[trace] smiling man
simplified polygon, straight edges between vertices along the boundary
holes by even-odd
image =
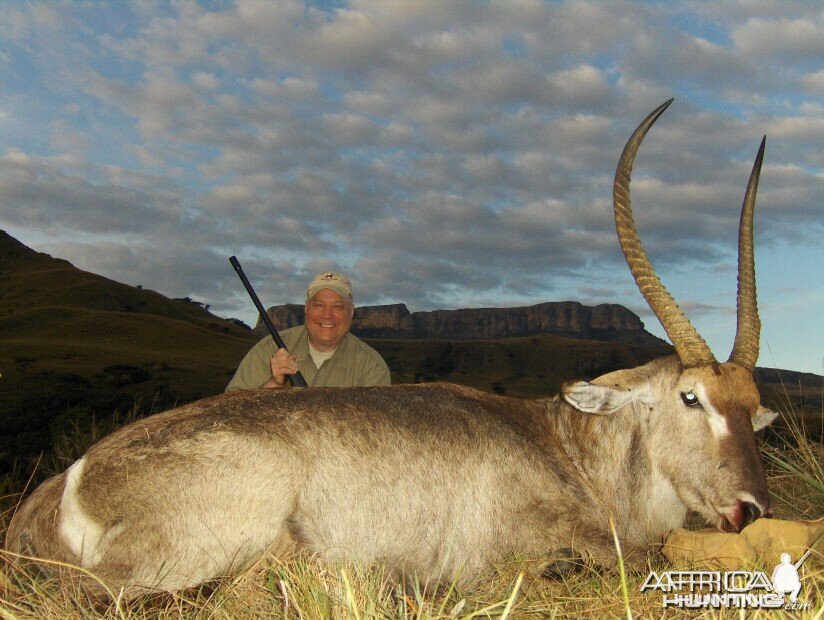
[[[310,386],[323,387],[344,387],[386,385],[390,384],[390,373],[387,365],[378,352],[350,333],[354,310],[350,280],[340,273],[326,272],[317,275],[307,287],[304,325],[284,330],[280,334],[287,349],[277,349],[272,337],[268,335],[256,344],[244,357],[225,391],[259,388],[282,388],[288,386],[287,377],[294,374],[299,370]]]

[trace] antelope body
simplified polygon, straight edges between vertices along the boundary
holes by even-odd
[[[752,214],[763,143],[745,196],[739,244],[739,328],[730,362],[719,364],[653,274],[636,234],[629,202],[629,175],[639,143],[669,102],[652,113],[630,138],[616,172],[615,207],[619,239],[640,289],[672,339],[677,353],[640,367],[563,385],[560,396],[530,401],[501,397],[457,385],[437,384],[367,388],[260,390],[222,394],[135,422],[101,440],[67,470],[43,483],[19,507],[7,531],[7,550],[81,566],[127,596],[153,590],[172,591],[235,572],[270,549],[279,557],[302,547],[327,558],[379,563],[429,582],[472,578],[507,555],[543,556],[569,547],[606,567],[615,565],[616,553],[609,524],[611,517],[628,559],[637,562],[693,509],[723,530],[736,530],[769,510],[769,497],[753,433],[776,415],[762,407],[751,375],[759,351],[752,251]]]

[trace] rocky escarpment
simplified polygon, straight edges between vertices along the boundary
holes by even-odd
[[[639,317],[623,306],[612,304],[590,306],[569,302],[549,302],[527,307],[441,310],[410,313],[405,304],[356,307],[352,332],[360,337],[375,338],[460,340],[507,338],[543,334],[551,334],[575,338],[622,342],[630,344],[661,344],[661,340],[646,331]],[[302,305],[289,304],[270,308],[268,313],[274,324],[281,329],[301,324],[304,318],[304,309]],[[259,321],[256,331],[266,330]]]

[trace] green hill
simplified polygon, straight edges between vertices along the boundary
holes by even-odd
[[[121,422],[126,413],[136,409],[142,416],[223,391],[241,357],[259,337],[239,322],[214,316],[201,304],[188,299],[169,299],[153,291],[125,285],[79,269],[68,262],[34,251],[0,230],[0,474],[16,466],[26,472],[40,453],[48,453],[68,434],[97,434]],[[611,370],[638,365],[671,351],[667,345],[650,346],[576,339],[544,334],[536,336],[490,340],[367,340],[385,357],[396,383],[446,380],[517,397],[547,396],[557,392],[563,380],[593,378]],[[807,387],[800,393],[813,412],[820,411],[820,378],[785,372]],[[759,383],[766,402],[787,402],[779,374],[773,371]],[[817,429],[820,415],[810,423]]]
[[[51,447],[52,442],[71,426],[89,424],[93,416],[108,417],[114,410],[127,411],[139,402],[144,410],[155,411],[221,391],[230,378],[236,364],[257,337],[233,321],[211,315],[202,305],[187,299],[169,299],[153,291],[128,286],[79,269],[65,261],[32,250],[0,230],[0,428],[0,469],[10,467],[15,458],[29,458]]]
[[[511,396],[526,398],[549,396],[557,393],[564,381],[579,378],[593,378],[610,371],[639,365],[670,352],[668,345],[649,346],[582,340],[550,335],[493,340],[461,340],[449,341],[427,340],[414,341],[402,340],[373,340],[369,343],[382,354],[393,373],[393,382],[408,383],[435,381],[448,381]]]

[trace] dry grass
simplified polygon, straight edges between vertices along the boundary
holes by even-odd
[[[239,577],[185,592],[147,597],[127,603],[118,601],[103,606],[90,600],[80,588],[29,576],[23,571],[4,571],[12,585],[0,597],[0,618],[133,619],[153,618],[166,619],[188,618],[231,619],[252,618],[355,619],[538,618],[751,618],[760,619],[795,618],[820,620],[824,606],[824,576],[819,568],[817,575],[805,574],[800,599],[810,603],[810,608],[802,613],[765,610],[741,612],[732,608],[700,612],[661,608],[661,593],[641,593],[640,588],[647,575],[631,575],[622,580],[620,574],[606,575],[591,572],[559,582],[551,582],[534,575],[528,564],[515,562],[495,569],[473,588],[465,590],[452,586],[428,592],[413,584],[400,583],[381,569],[350,565],[332,566],[310,557],[301,557],[284,564],[268,557]],[[662,563],[657,570],[666,570]]]
[[[180,593],[150,596],[128,602],[117,600],[104,604],[90,600],[81,588],[66,581],[58,583],[4,562],[0,575],[0,619],[64,618],[69,619],[107,618],[116,619],[243,619],[248,618],[371,619],[524,618],[684,618],[777,620],[781,619],[824,620],[824,561],[803,567],[800,600],[810,604],[806,611],[717,609],[694,611],[661,607],[661,592],[640,592],[647,574],[623,574],[622,568],[608,575],[590,569],[560,581],[549,581],[538,576],[535,564],[520,559],[492,568],[472,588],[461,588],[454,584],[427,590],[408,579],[397,579],[381,568],[353,565],[330,565],[305,554],[284,563],[268,556],[239,576]],[[824,518],[824,443],[810,440],[796,427],[790,436],[773,436],[762,448],[777,517],[793,519]],[[650,568],[660,572],[688,567],[668,567],[662,558],[651,558]],[[2,523],[7,523],[9,513],[2,515]],[[772,567],[760,567],[769,574]]]

